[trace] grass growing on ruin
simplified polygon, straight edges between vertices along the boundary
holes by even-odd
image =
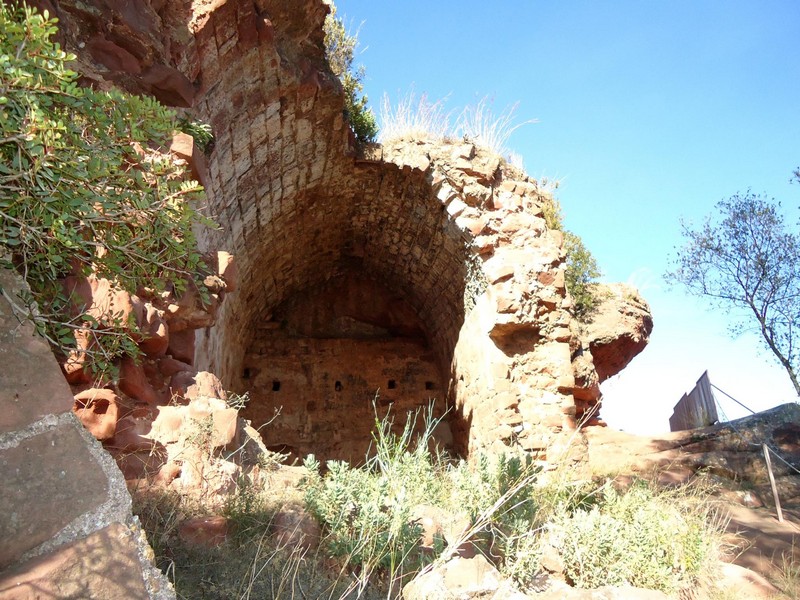
[[[311,457],[305,461],[308,474],[301,487],[306,507],[322,526],[319,543],[307,548],[276,536],[272,518],[285,500],[276,498],[274,490],[242,480],[224,507],[233,531],[222,547],[204,550],[184,546],[177,537],[177,521],[200,508],[171,494],[150,504],[140,515],[165,572],[174,580],[181,598],[398,598],[402,587],[418,573],[443,563],[468,546],[484,555],[523,591],[533,591],[549,579],[559,578],[576,587],[632,585],[676,594],[708,586],[718,564],[723,523],[704,491],[686,487],[662,490],[639,480],[623,487],[611,479],[578,479],[568,466],[547,470],[522,457],[479,455],[470,463],[453,460],[431,449],[431,434],[437,422],[428,415],[410,415],[401,429],[389,418],[376,421],[373,449],[362,468],[331,460],[324,467]],[[438,524],[422,545],[422,515],[438,515]]]
[[[433,102],[424,93],[418,97],[413,89],[405,95],[399,98],[394,106],[386,93],[382,100],[380,115],[380,132],[378,138],[383,143],[404,138],[423,139],[434,141],[462,139],[467,142],[473,143],[497,155],[517,162],[522,161],[510,159],[512,155],[508,146],[509,137],[518,129],[524,125],[537,122],[533,120],[517,121],[516,114],[518,103],[508,107],[499,114],[494,113],[491,99],[486,96],[466,107],[453,119],[454,110],[446,110],[447,97]]]

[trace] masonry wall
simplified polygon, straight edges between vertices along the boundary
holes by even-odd
[[[188,115],[211,124],[216,139],[203,169],[201,157],[192,165],[208,193],[207,212],[220,226],[198,232],[203,250],[226,250],[234,255],[239,274],[236,291],[227,287],[214,325],[197,335],[193,368],[215,372],[228,390],[253,393],[251,416],[260,420],[276,408],[270,382],[284,377],[296,391],[284,394],[283,415],[295,420],[273,426],[300,430],[293,441],[281,433],[271,446],[324,447],[333,453],[346,452],[339,445],[366,444],[363,433],[344,435],[352,441],[334,440],[314,423],[340,418],[328,413],[312,415],[339,377],[361,378],[359,396],[374,393],[391,372],[425,370],[430,362],[439,374],[438,409],[447,410],[454,450],[462,455],[479,448],[523,450],[544,458],[570,435],[578,420],[595,413],[600,399],[598,371],[592,357],[598,345],[584,344],[570,317],[571,300],[564,286],[563,234],[548,228],[545,213],[552,203],[535,181],[468,141],[401,139],[377,148],[357,149],[345,117],[343,94],[325,59],[322,25],[329,7],[321,0],[192,3],[184,0],[126,10],[112,3],[80,3],[70,0],[60,3],[58,17],[69,24],[66,46],[80,49],[97,86],[114,84],[158,97],[169,104],[192,108]],[[401,299],[417,329],[416,344],[427,358],[412,359],[405,336],[389,335],[377,345],[341,333],[322,343],[319,331],[298,335],[273,326],[280,308],[323,296],[333,283],[344,281],[355,272],[374,282],[377,290]],[[366,366],[343,367],[345,353]],[[422,403],[417,395],[397,401],[410,407]],[[277,374],[251,378],[248,373],[271,370]],[[646,343],[646,333],[637,336],[636,352]]]
[[[101,598],[111,600],[166,599],[176,597],[171,586],[150,562],[152,552],[131,512],[131,499],[118,466],[74,416],[72,394],[46,342],[34,334],[31,322],[21,322],[14,307],[26,286],[16,273],[0,269],[0,383],[0,480],[3,484],[0,499],[0,598]]]

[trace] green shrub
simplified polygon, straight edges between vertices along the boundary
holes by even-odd
[[[574,301],[574,313],[579,320],[587,320],[596,307],[599,301],[594,285],[601,274],[595,258],[586,247],[580,237],[569,231],[564,231],[564,244],[566,256],[566,263],[565,280],[566,286]]]
[[[355,51],[358,45],[357,34],[348,34],[343,22],[337,15],[336,7],[331,1],[330,6],[330,12],[325,21],[324,26],[326,52],[331,69],[341,82],[345,93],[345,103],[347,116],[359,143],[363,144],[375,141],[378,130],[375,116],[372,109],[368,107],[368,98],[363,92],[363,81],[366,73],[363,65],[357,68],[353,66]]]
[[[589,320],[599,301],[595,285],[601,274],[597,262],[580,237],[564,228],[561,206],[558,200],[547,196],[543,205],[543,215],[548,228],[562,231],[564,235],[564,246],[566,258],[565,285],[574,301],[573,314],[580,320],[584,321]]]
[[[326,529],[328,549],[333,556],[346,558],[352,566],[360,568],[363,577],[367,578],[377,570],[387,571],[391,580],[414,571],[420,567],[423,557],[417,550],[422,528],[413,519],[413,508],[418,505],[434,503],[441,494],[441,483],[427,445],[437,421],[427,418],[424,431],[415,438],[416,416],[410,415],[401,434],[393,434],[391,418],[376,419],[375,446],[374,453],[363,468],[354,468],[341,461],[328,461],[326,477],[320,476],[318,463],[310,456],[304,463],[311,473],[306,483],[306,501],[309,508]]]
[[[4,4],[0,8],[0,254],[0,266],[15,267],[26,277],[34,296],[22,299],[22,310],[34,316],[39,331],[62,350],[74,346],[76,330],[89,331],[94,342],[96,363],[107,368],[117,355],[135,353],[136,345],[130,334],[133,325],[112,319],[100,324],[84,314],[68,317],[69,300],[61,290],[60,279],[69,274],[87,274],[92,271],[131,292],[140,286],[161,289],[168,280],[180,291],[202,268],[191,226],[204,221],[190,203],[201,197],[199,185],[183,179],[183,169],[152,148],[165,148],[176,127],[175,115],[152,98],[133,96],[117,91],[104,92],[78,86],[78,75],[66,66],[74,58],[49,39],[56,32],[55,21],[26,7],[14,10]],[[31,309],[33,300],[39,304],[39,314]]]
[[[626,585],[657,590],[672,594],[691,589],[710,576],[718,559],[719,533],[707,502],[702,502],[668,493],[657,493],[649,484],[638,482],[625,492],[618,492],[611,486],[604,487],[596,504],[590,508],[558,512],[549,528],[551,540],[560,550],[569,579],[578,587],[589,588]]]

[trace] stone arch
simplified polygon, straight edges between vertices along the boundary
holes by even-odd
[[[404,325],[419,330],[420,355],[431,354],[438,381],[417,361],[422,377],[412,403],[424,403],[427,383],[442,390],[438,400],[451,409],[452,448],[462,455],[476,448],[517,448],[543,456],[560,430],[574,427],[575,413],[567,294],[564,289],[562,235],[547,228],[542,213],[548,200],[531,180],[470,143],[425,143],[408,139],[376,150],[367,159],[356,159],[352,136],[344,119],[342,94],[324,59],[321,25],[326,10],[322,2],[284,3],[261,0],[255,4],[227,3],[194,17],[193,69],[200,83],[194,110],[215,129],[216,145],[208,163],[209,210],[222,227],[204,234],[201,243],[208,248],[223,248],[236,255],[240,287],[222,303],[215,326],[198,337],[197,366],[216,372],[228,388],[245,392],[257,378],[266,395],[292,388],[250,360],[264,325],[275,329],[275,313],[290,315],[308,297],[319,304],[333,293],[333,287],[356,274],[364,277],[357,285],[371,287],[376,298],[395,299],[408,318]],[[315,446],[307,405],[326,401],[299,395],[294,406],[306,421],[287,425],[300,430],[296,440],[276,440],[276,444],[304,451]],[[326,389],[345,388],[343,378],[330,371]],[[386,376],[385,389],[401,389],[399,376]],[[372,322],[371,327],[391,332],[391,323]],[[369,314],[348,316],[369,326]],[[310,331],[305,338],[318,339],[323,333]]]

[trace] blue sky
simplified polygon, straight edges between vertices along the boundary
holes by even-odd
[[[666,431],[672,407],[707,368],[712,382],[757,411],[796,398],[788,379],[763,350],[755,334],[732,339],[726,332],[731,315],[666,286],[662,278],[680,238],[680,218],[699,224],[719,200],[748,189],[780,199],[790,226],[797,227],[800,185],[788,183],[792,170],[800,165],[800,3],[794,0],[753,2],[697,0],[648,1],[427,1],[337,0],[338,12],[359,35],[361,51],[357,59],[367,68],[366,91],[376,112],[384,92],[395,98],[413,89],[434,99],[448,97],[447,107],[458,110],[488,94],[498,113],[518,102],[518,120],[538,119],[516,131],[508,145],[522,156],[529,175],[562,180],[557,195],[564,209],[566,226],[581,236],[596,257],[607,280],[635,283],[650,303],[656,323],[650,346],[619,376],[604,384],[603,416],[615,427],[642,433]],[[734,404],[722,401],[729,417],[744,415]]]

